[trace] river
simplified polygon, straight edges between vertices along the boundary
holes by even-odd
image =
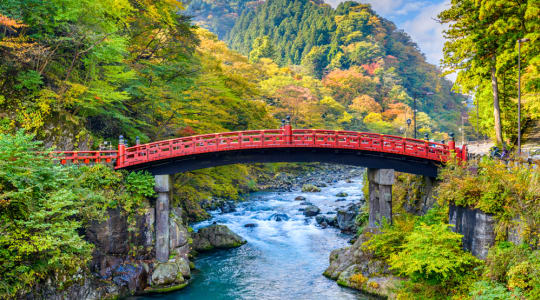
[[[226,225],[233,231],[246,239],[248,243],[236,249],[225,250],[199,255],[195,261],[197,270],[193,272],[193,282],[182,290],[168,294],[154,295],[132,298],[137,300],[160,299],[219,300],[244,299],[371,299],[353,290],[338,286],[335,281],[325,278],[322,274],[328,265],[329,254],[332,250],[347,246],[351,236],[342,234],[335,228],[322,228],[316,225],[315,218],[306,218],[299,209],[306,206],[293,199],[302,194],[308,201],[321,208],[321,213],[334,212],[337,208],[359,200],[362,194],[362,178],[352,178],[352,182],[340,181],[322,189],[321,193],[283,192],[258,192],[248,195],[248,201],[239,204],[235,212],[223,214],[215,212],[210,220],[192,225],[195,230],[215,222]],[[279,221],[272,220],[271,216],[276,213],[282,213],[289,216],[289,220]],[[345,192],[349,194],[346,201],[336,202],[338,192]],[[252,223],[257,227],[248,228],[243,225]]]

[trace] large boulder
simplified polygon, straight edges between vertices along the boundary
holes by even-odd
[[[310,184],[304,184],[302,187],[302,192],[321,192],[321,189],[318,187],[314,185]]]
[[[332,251],[329,258],[330,264],[323,274],[330,279],[336,280],[339,285],[345,286],[390,299],[394,299],[394,294],[395,289],[399,284],[400,279],[392,275],[387,264],[383,261],[379,260],[373,256],[373,254],[365,250],[362,245],[365,241],[369,239],[368,235],[361,234],[352,246]]]
[[[147,286],[147,280],[148,274],[142,265],[136,264],[123,264],[114,269],[112,276],[112,280],[116,285],[121,286],[127,287],[132,294],[138,291],[143,291]]]
[[[215,224],[199,229],[199,231],[193,235],[193,241],[192,245],[193,249],[200,252],[203,251],[207,251],[218,248],[219,249],[224,249],[238,247],[246,243],[247,241],[241,237],[230,230],[227,226]]]
[[[303,214],[308,217],[315,216],[319,214],[320,212],[320,208],[317,208],[319,207],[312,205],[308,205],[304,210]]]
[[[349,204],[346,208],[342,209],[338,209],[337,214],[337,227],[341,229],[342,231],[347,232],[354,232],[356,229],[356,217],[358,213],[358,206],[354,204]]]
[[[165,286],[173,284],[182,284],[185,280],[182,274],[179,269],[178,264],[174,261],[170,261],[165,263],[158,263],[155,267],[151,277],[151,282],[153,286]]]

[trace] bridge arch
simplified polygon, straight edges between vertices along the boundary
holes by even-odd
[[[195,170],[210,167],[240,163],[301,162],[320,162],[360,166],[376,169],[380,168],[433,177],[437,177],[437,171],[441,163],[449,159],[451,151],[456,151],[461,158],[467,150],[456,149],[452,141],[448,145],[439,143],[388,135],[347,131],[292,129],[289,124],[279,129],[244,131],[193,136],[128,147],[119,145],[116,169],[147,170],[155,175],[162,175]]]
[[[372,169],[392,169],[396,171],[432,177],[436,177],[441,162],[415,157],[406,158],[399,154],[351,149],[313,148],[309,147],[301,148],[284,148],[252,149],[240,149],[206,153],[202,153],[166,158],[133,165],[121,168],[132,171],[145,170],[155,175],[163,175],[172,174],[218,166],[236,164],[288,162],[314,162],[329,163],[364,167]]]

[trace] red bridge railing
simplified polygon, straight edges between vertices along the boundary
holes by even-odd
[[[76,164],[107,163],[112,163],[117,161],[118,151],[114,150],[103,150],[101,151],[55,151],[51,153],[52,158],[58,161],[62,164],[72,163]]]
[[[53,154],[54,158],[63,164],[69,162],[80,163],[115,162],[118,169],[165,159],[198,154],[233,150],[267,148],[325,148],[363,150],[377,152],[391,153],[443,162],[449,160],[451,151],[455,151],[457,157],[463,160],[467,160],[467,150],[465,145],[462,149],[456,148],[453,140],[446,144],[389,135],[348,131],[292,129],[289,124],[280,129],[259,130],[219,133],[185,137],[138,145],[129,148],[120,143],[118,151],[60,151]]]

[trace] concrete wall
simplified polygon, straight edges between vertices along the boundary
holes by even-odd
[[[469,251],[478,258],[486,259],[489,248],[495,243],[495,234],[494,230],[495,220],[493,216],[485,213],[477,209],[472,209],[465,207],[450,205],[449,210],[449,223],[454,225],[453,231],[463,235],[463,245],[464,249]]]

